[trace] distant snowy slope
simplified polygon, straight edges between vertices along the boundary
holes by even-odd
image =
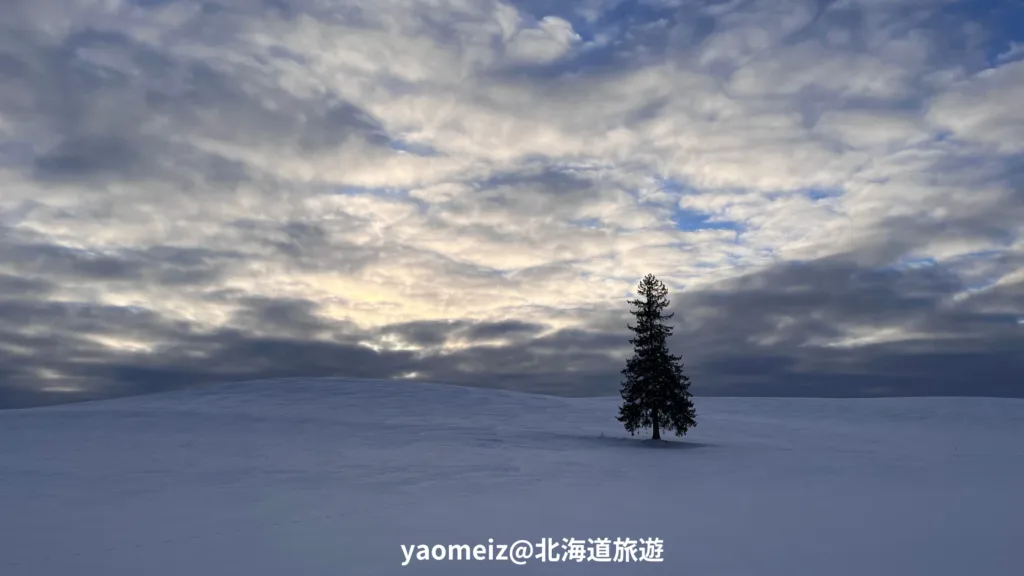
[[[516,574],[830,575],[995,575],[1024,573],[1024,495],[1024,400],[927,398],[853,400],[696,398],[699,426],[685,437],[660,446],[627,436],[615,420],[616,398],[561,398],[421,383],[331,380],[286,380],[213,386],[154,395],[23,410],[0,411],[0,574],[7,576],[265,575]],[[505,561],[405,561],[401,545],[504,543],[564,538],[659,538],[664,540],[663,563],[530,562],[520,567]]]

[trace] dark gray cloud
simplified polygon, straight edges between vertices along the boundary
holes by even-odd
[[[448,342],[456,331],[464,330],[469,323],[465,321],[418,321],[391,325],[381,328],[381,334],[398,336],[404,342],[411,345],[430,347],[443,345]]]
[[[48,282],[33,278],[4,274],[0,274],[0,294],[4,294],[8,297],[23,297],[33,295],[42,296],[51,291],[54,287]]]
[[[238,242],[242,245],[260,249],[275,255],[293,269],[309,271],[329,271],[348,274],[355,273],[387,257],[387,249],[379,246],[365,246],[332,237],[331,230],[317,223],[297,221],[283,222],[269,221],[240,220],[232,223]],[[365,226],[365,222],[356,217],[346,215],[333,223],[335,228],[351,229]]]
[[[544,327],[538,324],[512,320],[507,320],[498,322],[486,322],[478,323],[470,327],[466,332],[467,338],[471,340],[484,340],[500,338],[529,336],[538,332],[542,331]]]
[[[475,322],[463,320],[451,321],[421,321],[388,325],[379,330],[381,335],[396,336],[406,344],[425,347],[436,347],[458,340],[475,344],[482,341],[497,340],[511,340],[520,341],[531,337],[545,330],[543,325],[515,320],[491,322]]]
[[[957,301],[966,288],[955,275],[937,266],[889,271],[864,268],[848,260],[830,259],[778,268],[730,282],[716,290],[692,293],[680,298],[676,308],[683,322],[675,340],[683,350],[689,349],[698,360],[697,374],[721,386],[721,391],[756,394],[768,387],[786,390],[783,394],[856,396],[861,395],[932,394],[1022,396],[1024,392],[1020,377],[1024,366],[1017,351],[1024,349],[1024,324],[1020,324],[1024,281]],[[852,343],[862,334],[877,341]],[[983,378],[968,377],[972,370],[984,374]],[[697,323],[693,317],[712,319]],[[896,329],[887,335],[880,328]]]
[[[232,328],[206,332],[188,323],[169,321],[149,312],[113,307],[48,303],[9,297],[0,301],[2,372],[0,385],[11,405],[79,399],[88,395],[160,390],[205,382],[300,376],[393,378],[415,373],[417,379],[572,395],[610,394],[618,389],[618,373],[628,352],[625,305],[611,310],[589,329],[564,329],[540,337],[541,325],[520,322],[417,322],[387,326],[376,333],[398,335],[405,342],[431,348],[460,337],[470,340],[469,347],[446,352],[375,351],[356,343],[371,336],[350,324],[324,318],[313,302],[242,299]],[[682,294],[673,302],[676,330],[672,348],[682,354],[697,394],[826,396],[945,395],[985,395],[1023,397],[1024,329],[1017,315],[995,311],[997,303],[1013,310],[1024,306],[1024,281],[951,305],[950,298],[964,289],[951,274],[934,268],[881,271],[863,268],[848,260],[832,259],[780,267],[731,281],[713,289]],[[825,341],[840,342],[861,327],[898,326],[924,335],[849,347],[819,345]],[[157,351],[149,353],[114,352],[89,339],[90,334],[161,341]],[[52,381],[84,384],[82,392],[38,392],[39,388],[25,385],[46,369],[60,375]],[[506,345],[471,344],[473,340],[517,337]]]
[[[21,273],[52,278],[56,280],[123,282],[172,286],[205,284],[216,280],[224,274],[227,265],[243,256],[240,252],[169,246],[154,246],[141,249],[119,249],[104,253],[43,243],[18,243],[12,242],[0,242],[0,263]]]

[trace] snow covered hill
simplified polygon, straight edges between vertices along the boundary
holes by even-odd
[[[1024,400],[935,398],[850,400],[696,398],[699,426],[684,438],[660,445],[626,435],[614,419],[618,399],[568,399],[419,383],[336,380],[291,380],[225,385],[82,404],[0,412],[0,573],[6,576],[385,575],[595,574],[752,575],[1004,575],[1024,573]],[[528,561],[524,566],[497,560],[407,560],[403,546],[508,544],[548,539],[662,539],[662,562]]]

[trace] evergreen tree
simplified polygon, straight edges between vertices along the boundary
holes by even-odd
[[[636,326],[626,325],[635,335],[629,341],[634,347],[634,353],[622,371],[626,379],[622,384],[621,393],[623,403],[620,407],[618,419],[633,436],[639,429],[653,428],[653,440],[661,440],[661,429],[674,430],[677,436],[685,434],[689,428],[696,426],[696,415],[689,390],[690,380],[684,375],[681,357],[672,355],[668,350],[667,341],[674,328],[664,323],[674,315],[662,313],[669,304],[666,286],[649,273],[641,281],[638,288],[638,299],[627,301],[633,308],[630,313],[636,318]]]

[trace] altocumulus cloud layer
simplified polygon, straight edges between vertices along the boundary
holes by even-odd
[[[614,393],[628,348],[624,300],[647,271],[665,280],[673,294],[677,341],[699,394],[828,395],[908,394],[1024,395],[1024,3],[924,0],[579,1],[415,0],[6,0],[0,23],[0,405],[12,406],[174,387],[197,382],[292,376],[405,377],[570,394]]]

